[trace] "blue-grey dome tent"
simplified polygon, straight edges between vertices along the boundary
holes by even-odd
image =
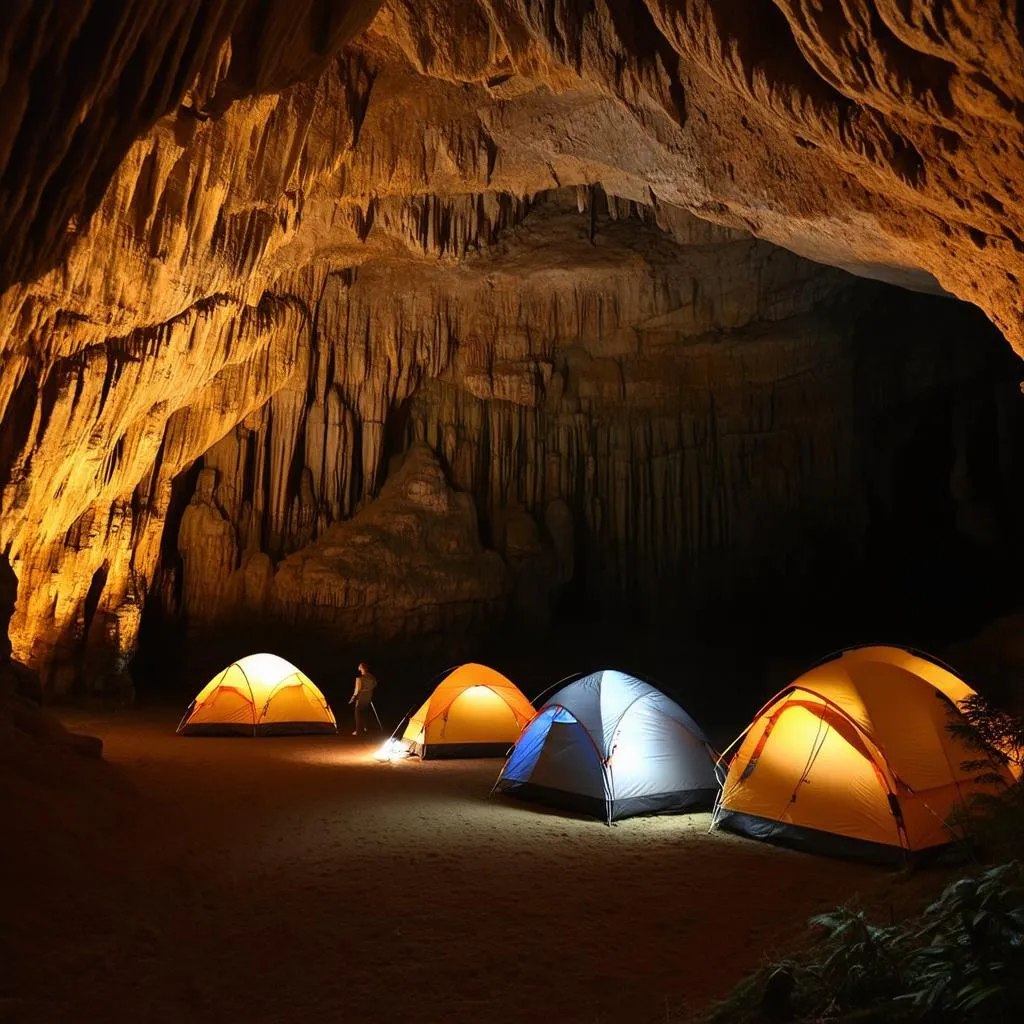
[[[607,669],[579,678],[556,692],[524,729],[494,786],[506,794],[598,817],[609,822],[636,815],[691,811],[711,808],[720,785],[713,750],[701,729],[680,706],[652,685],[622,672]]]

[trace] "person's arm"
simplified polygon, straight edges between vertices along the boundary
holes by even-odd
[[[356,676],[353,693],[349,703],[353,703],[361,692],[362,678],[361,676]]]

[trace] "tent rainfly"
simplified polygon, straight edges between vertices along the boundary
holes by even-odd
[[[494,786],[507,794],[595,816],[609,822],[634,815],[710,809],[718,789],[714,754],[703,732],[681,707],[650,684],[619,671],[603,670],[583,677],[558,690],[524,730]]]
[[[233,663],[212,679],[200,692],[190,706],[177,729],[179,735],[243,735],[254,736],[335,733],[337,728],[334,716],[322,693],[308,677],[289,662],[273,654],[261,653],[247,656]]]
[[[534,709],[523,693],[502,674],[484,665],[467,663],[449,672],[409,720],[399,742],[390,744],[393,753],[412,753],[424,759],[439,758],[501,757],[506,755],[525,725],[534,716]]]
[[[815,852],[884,861],[940,846],[961,835],[954,811],[972,794],[990,787],[977,781],[978,771],[963,767],[980,756],[950,731],[949,725],[962,718],[958,705],[975,692],[949,669],[910,651],[890,646],[867,646],[847,650],[809,670],[768,702],[746,730],[731,761],[714,820],[719,826],[748,836]]]

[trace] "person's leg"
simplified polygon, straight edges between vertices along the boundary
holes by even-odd
[[[361,720],[360,706],[358,701],[353,704],[354,714],[354,730],[353,735],[356,735],[360,732]]]

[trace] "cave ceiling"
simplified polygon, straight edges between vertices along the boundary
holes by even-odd
[[[666,266],[665,246],[737,246],[759,268],[770,244],[829,267],[976,304],[1018,352],[1024,352],[1024,61],[1020,4],[885,0],[822,4],[808,0],[390,0],[384,4],[321,0],[124,0],[120,5],[13,0],[0,15],[0,239],[0,377],[2,540],[22,583],[12,637],[17,655],[40,666],[89,626],[82,606],[102,573],[105,643],[128,650],[153,579],[174,479],[180,471],[311,373],[310,360],[328,338],[346,338],[347,379],[393,377],[354,350],[348,325],[324,319],[326,308],[348,317],[353,303],[335,301],[338,284],[378,278],[395,291],[425,292],[410,335],[442,310],[429,282],[493,274],[496,246],[502,274],[515,276],[518,245],[539,215],[573,206],[584,219],[621,206],[661,232],[635,260]],[[594,278],[578,232],[536,231],[549,279]],[[457,372],[458,332],[447,332],[451,352],[394,349],[410,381],[424,359],[436,374]],[[666,313],[651,299],[631,324]],[[809,288],[826,294],[835,283],[827,271]],[[378,316],[387,319],[389,295],[377,294]]]

